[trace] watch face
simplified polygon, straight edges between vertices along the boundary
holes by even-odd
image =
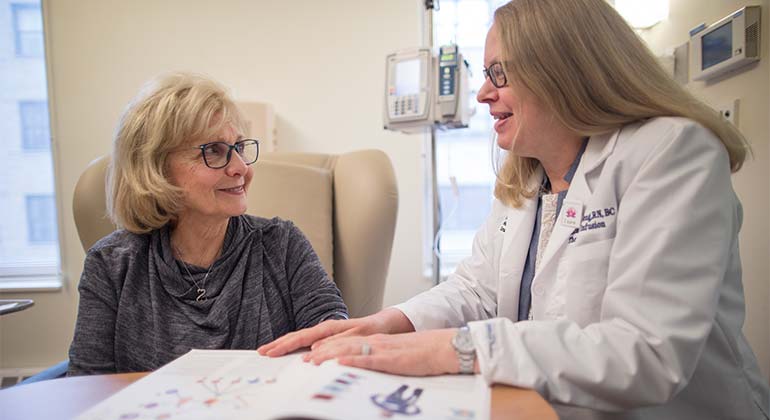
[[[462,328],[458,330],[458,331],[454,338],[453,337],[452,343],[456,350],[461,353],[471,353],[475,351],[475,347],[470,332],[467,328]]]

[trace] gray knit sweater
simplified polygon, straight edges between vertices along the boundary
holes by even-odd
[[[189,266],[195,281],[206,289],[207,301],[196,302],[196,289],[181,261],[176,260],[171,252],[169,227],[141,235],[119,230],[100,240],[88,251],[79,285],[80,301],[74,336],[69,353],[70,360],[68,375],[154,370],[192,349],[254,349],[292,331],[312,326],[326,319],[347,317],[347,310],[336,287],[326,274],[310,244],[298,228],[291,223],[277,218],[270,220],[244,215],[230,219],[221,255],[213,265],[206,282],[202,284],[207,268]]]

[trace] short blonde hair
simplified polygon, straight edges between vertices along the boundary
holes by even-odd
[[[182,191],[168,181],[167,159],[171,151],[193,141],[205,141],[217,135],[227,123],[242,131],[244,126],[242,118],[235,104],[223,86],[204,76],[188,73],[171,73],[159,77],[149,82],[129,104],[118,124],[111,161],[108,171],[107,191],[109,216],[118,226],[135,233],[145,233],[162,227],[175,219],[184,204]]]
[[[604,0],[513,0],[495,11],[494,22],[502,43],[502,63],[507,77],[532,92],[546,108],[551,110],[560,123],[578,135],[589,136],[614,131],[629,123],[660,116],[676,116],[690,118],[712,131],[725,144],[733,173],[740,169],[750,148],[741,133],[732,125],[722,120],[715,111],[694,97],[665,73],[654,56],[618,13]],[[508,154],[498,173],[494,196],[510,206],[520,207],[526,199],[536,195],[528,184],[539,164],[536,160]]]

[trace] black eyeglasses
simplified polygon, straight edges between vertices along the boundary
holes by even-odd
[[[231,145],[220,141],[203,144],[195,147],[200,149],[205,163],[210,168],[215,169],[219,169],[228,165],[231,159],[232,151],[235,150],[246,165],[250,165],[257,161],[259,153],[259,144],[257,140],[251,139],[246,139],[237,142]]]
[[[485,78],[489,78],[493,86],[497,88],[501,88],[507,85],[507,78],[504,72],[502,64],[498,62],[492,64],[487,68],[483,68],[483,74]]]

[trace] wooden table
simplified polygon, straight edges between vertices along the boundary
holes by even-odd
[[[92,406],[146,375],[148,373],[127,373],[129,374],[101,375],[56,379],[12,387],[0,392],[0,420],[32,419],[72,419]],[[551,406],[534,391],[504,386],[494,386],[492,392],[492,401],[491,420],[559,420]]]

